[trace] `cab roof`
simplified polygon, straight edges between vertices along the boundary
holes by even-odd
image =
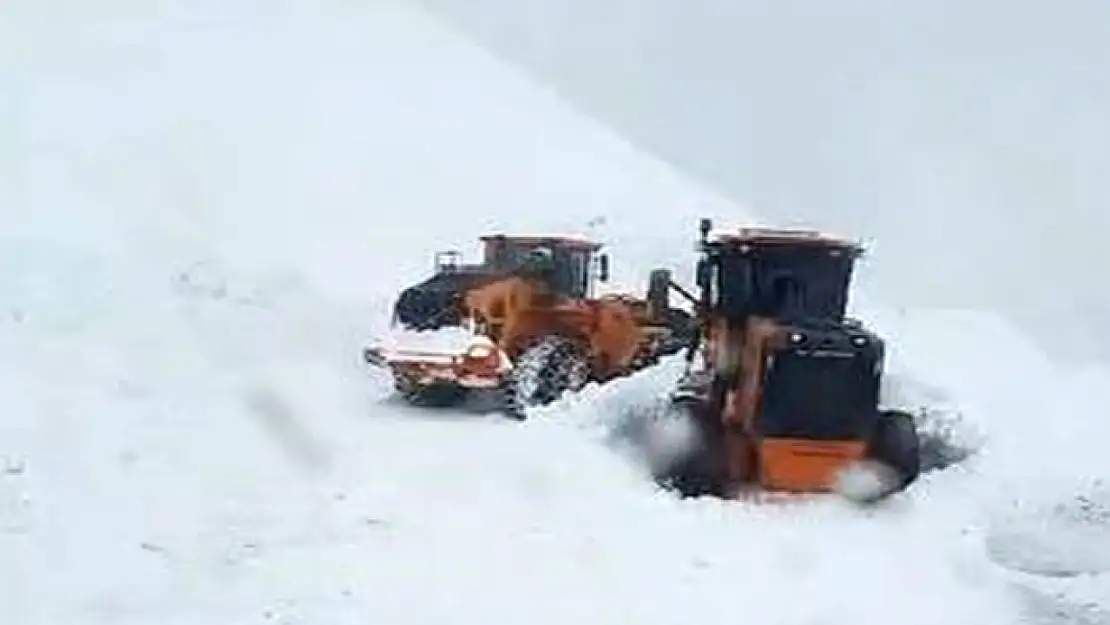
[[[583,236],[569,235],[543,235],[539,234],[525,235],[491,234],[480,236],[482,243],[497,242],[503,242],[528,246],[546,246],[574,250],[594,252],[601,249],[602,245]]]
[[[733,230],[713,232],[706,241],[711,245],[733,247],[781,247],[839,249],[858,254],[863,252],[863,246],[858,242],[813,230],[799,229],[780,229],[760,227],[745,227]]]

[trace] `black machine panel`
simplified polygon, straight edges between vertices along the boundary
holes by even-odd
[[[788,342],[786,347],[768,356],[764,377],[764,387],[756,417],[756,427],[762,435],[772,437],[793,437],[823,440],[846,440],[868,436],[877,421],[881,370],[884,348],[882,341],[874,334],[855,328],[831,324],[822,327],[814,324],[808,327],[797,326],[787,330]]]

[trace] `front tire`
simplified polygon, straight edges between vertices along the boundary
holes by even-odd
[[[527,408],[550,404],[567,392],[580,390],[589,380],[589,365],[572,341],[564,337],[552,336],[541,340],[524,351],[520,356],[507,376],[502,389],[504,396],[504,409],[506,416],[524,421]]]

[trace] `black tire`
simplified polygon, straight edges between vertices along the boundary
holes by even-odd
[[[867,454],[869,458],[889,467],[898,475],[898,490],[905,489],[918,479],[921,472],[921,441],[912,415],[895,409],[882,412]]]
[[[578,391],[589,381],[589,365],[579,352],[573,342],[563,337],[549,336],[537,342],[522,353],[507,376],[502,388],[505,415],[515,419],[525,420],[527,408],[550,404],[568,391]]]
[[[706,407],[698,402],[690,400],[673,402],[667,418],[687,420],[688,424],[695,428],[697,440],[693,447],[679,457],[675,457],[662,471],[655,472],[655,481],[662,487],[675,492],[682,498],[693,498],[706,496],[723,497],[725,479],[723,459],[722,435],[719,429],[715,429],[705,415]]]

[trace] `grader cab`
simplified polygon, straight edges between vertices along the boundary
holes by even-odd
[[[906,487],[919,476],[919,445],[913,419],[906,413],[882,409],[879,404],[885,349],[883,339],[846,315],[849,288],[855,263],[864,250],[856,243],[807,231],[749,228],[710,237],[711,223],[703,219],[697,272],[700,330],[687,352],[690,368],[673,393],[673,401],[697,424],[702,446],[671,469],[671,482],[686,494],[712,494],[729,498],[757,492],[820,493],[862,488],[861,498],[881,498]]]

